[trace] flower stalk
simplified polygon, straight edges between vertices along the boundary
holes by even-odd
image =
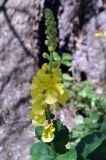
[[[46,114],[49,125],[51,122],[51,120],[50,113],[51,115],[50,110],[50,106],[48,105],[46,110]]]
[[[51,51],[50,54],[50,68],[51,78],[52,76],[52,64],[53,56]]]
[[[46,39],[45,43],[48,48],[49,54],[45,53],[44,56],[46,58],[50,61],[49,62],[42,65],[41,69],[39,70],[38,71],[32,80],[31,91],[32,100],[32,104],[30,108],[30,116],[32,120],[34,126],[38,126],[42,130],[35,132],[41,134],[37,137],[40,137],[40,139],[43,143],[50,144],[52,149],[54,153],[55,156],[56,152],[56,146],[55,142],[57,129],[54,122],[55,122],[55,119],[52,119],[55,117],[51,117],[52,113],[52,111],[59,111],[59,106],[65,104],[68,98],[68,91],[64,88],[64,84],[62,82],[62,72],[59,65],[58,64],[53,58],[53,53],[56,49],[58,40],[56,33],[57,35],[56,25],[54,17],[52,11],[48,9],[46,9],[45,12],[45,24],[47,28],[45,32],[46,36]],[[52,64],[56,64],[55,66]],[[48,125],[47,123],[48,121]]]

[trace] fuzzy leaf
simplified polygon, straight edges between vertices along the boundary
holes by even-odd
[[[43,127],[41,126],[39,126],[35,128],[35,134],[38,139],[41,139],[42,134],[43,130]]]
[[[71,53],[63,53],[62,56],[62,60],[64,61],[68,61],[72,60],[72,56]]]
[[[60,61],[61,59],[60,55],[56,52],[53,52],[53,59],[56,61]]]
[[[106,136],[105,136],[102,134],[98,132],[95,133],[90,135],[89,135],[83,138],[82,139],[79,143],[77,147],[78,154],[82,155],[84,158],[85,158],[97,148],[99,147],[106,138]]]
[[[32,156],[32,160],[54,160],[54,153],[51,147],[48,145],[40,141],[40,142],[33,144],[30,150],[30,155]]]
[[[72,81],[73,79],[74,78],[69,75],[71,74],[65,73],[63,75],[62,73],[62,78],[66,81]]]
[[[56,160],[77,160],[77,154],[75,149],[72,149],[70,150],[64,154],[58,156]]]
[[[66,60],[62,60],[62,64],[68,67],[72,67],[70,66],[72,65],[70,61]]]

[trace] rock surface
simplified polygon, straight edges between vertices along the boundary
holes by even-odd
[[[74,75],[77,80],[87,79],[106,80],[106,44],[103,37],[96,37],[95,34],[98,31],[103,32],[106,36],[106,16],[105,1],[99,0],[84,0],[60,0],[57,7],[56,0],[50,1],[52,0],[1,0],[0,3],[0,160],[30,160],[29,149],[34,140],[34,130],[28,117],[29,114],[28,107],[30,104],[30,87],[32,76],[34,75],[38,68],[39,57],[38,56],[42,47],[41,39],[40,34],[45,34],[38,30],[42,19],[43,9],[46,6],[54,7],[55,14],[57,18],[58,24],[59,36],[59,50],[65,51],[69,51],[73,53],[73,63]],[[68,117],[66,115],[67,111],[61,113],[61,117]],[[69,121],[65,119],[66,123],[70,123],[70,118]]]
[[[101,0],[91,0],[93,1],[88,0],[82,1],[84,0],[65,0],[61,0],[60,3],[58,15],[58,19],[59,35],[60,38],[59,47],[64,49],[68,51],[72,51],[73,53],[73,65],[74,75],[77,80],[84,80],[88,79],[101,80],[106,80],[106,43],[104,37],[96,37],[95,34],[98,30],[98,32],[102,32],[106,35],[106,11],[105,6],[106,2]]]
[[[43,1],[35,0],[7,0],[0,2],[1,7],[0,14],[0,160],[29,160],[29,149],[34,140],[33,132],[34,132],[33,128],[29,119],[29,114],[28,107],[30,103],[30,85],[32,77],[36,72],[38,67],[39,39],[38,40],[39,34],[39,24],[42,14],[41,9],[42,11],[42,5]]]

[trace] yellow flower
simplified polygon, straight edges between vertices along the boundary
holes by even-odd
[[[30,109],[31,109],[30,117],[32,120],[32,124],[35,125],[39,125],[40,124],[41,125],[46,121],[45,110],[47,106],[44,102],[36,101],[38,102],[34,101],[33,100],[32,105]]]
[[[59,77],[61,82],[62,72],[60,68],[56,68],[54,69],[53,70],[53,74],[55,77]]]
[[[50,69],[50,65],[46,63],[42,65],[42,67],[33,78],[31,87],[32,105],[30,109],[31,109],[31,113],[30,116],[33,120],[33,124],[42,124],[44,123],[46,119],[45,110],[47,106],[47,104],[51,105],[55,104],[57,106],[60,104],[64,104],[68,98],[68,93],[65,89],[63,83],[61,82],[62,80],[62,76],[61,78],[62,73],[60,68],[53,68],[52,71],[52,75],[51,77]],[[57,111],[58,109],[59,111],[59,107],[57,107]]]
[[[57,102],[56,104],[56,105],[55,109],[57,113],[58,112],[60,111],[60,106]]]
[[[61,77],[62,74],[61,69],[57,68],[53,68],[53,73],[51,78],[51,73],[50,75],[49,70],[50,68],[48,64],[44,64],[40,70],[38,71],[36,75],[33,79],[32,83],[32,87],[31,91],[32,99],[35,99],[35,101],[44,101],[48,104],[54,104],[59,101],[62,101],[59,99],[64,99],[61,97],[65,97],[64,102],[66,101],[66,96],[64,95],[64,91],[66,94],[64,87],[64,86],[61,82],[62,78]]]
[[[54,139],[54,135],[55,129],[53,125],[53,123],[50,124],[44,127],[41,139],[42,139],[43,142],[50,142]]]
[[[48,104],[54,104],[58,101],[57,96],[58,98],[58,93],[51,89],[50,89],[46,91],[45,96],[45,102]]]
[[[36,125],[43,125],[46,119],[45,114],[38,115],[36,114],[32,120],[32,124],[35,126]]]
[[[96,32],[95,35],[97,37],[103,37],[104,35],[104,33],[102,32]]]
[[[64,94],[64,87],[62,83],[59,83],[55,82],[55,81],[54,79],[54,83],[52,79],[51,82],[48,83],[48,87],[44,94],[45,99],[44,97],[46,103],[49,104],[56,104],[54,103],[58,102],[59,95],[60,96]]]
[[[31,108],[31,112],[34,114],[39,114],[44,113],[47,106],[44,102],[36,101],[38,102],[34,101],[33,100]]]
[[[63,93],[60,97],[59,95],[58,103],[63,104],[64,105],[69,98],[69,93],[66,89],[64,92],[64,95]]]
[[[55,87],[60,95],[63,95],[64,93],[64,85],[61,83],[57,83],[56,82]]]

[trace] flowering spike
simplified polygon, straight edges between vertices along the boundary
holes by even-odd
[[[68,93],[66,89],[65,90],[64,85],[62,82],[62,72],[60,68],[60,61],[53,61],[53,53],[55,50],[56,49],[58,40],[56,36],[57,35],[56,24],[52,11],[50,9],[46,9],[45,12],[45,24],[47,28],[45,32],[46,36],[46,39],[45,43],[47,46],[50,53],[50,55],[46,54],[48,53],[43,53],[43,57],[48,59],[49,61],[48,63],[44,63],[33,78],[32,80],[31,91],[32,100],[32,104],[30,108],[30,118],[32,119],[32,123],[33,125],[44,126],[43,129],[42,137],[41,138],[43,142],[50,142],[54,139],[55,135],[55,128],[53,125],[53,119],[51,118],[51,114],[54,109],[53,109],[54,107],[56,111],[59,111],[60,109],[60,104],[65,104],[68,98]],[[48,120],[48,125],[45,126],[45,123],[46,125]]]
[[[45,30],[46,38],[45,44],[48,48],[49,52],[51,52],[55,51],[55,50],[57,46],[58,41],[57,34],[56,24],[55,19],[53,13],[50,9],[46,8],[48,9],[45,9],[45,18],[46,32]]]

